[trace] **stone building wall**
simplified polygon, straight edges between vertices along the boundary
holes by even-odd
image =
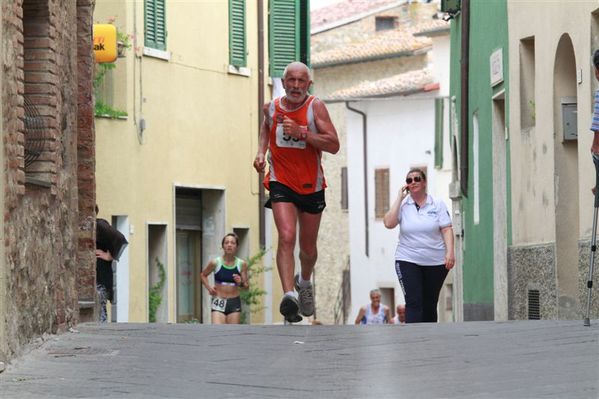
[[[556,319],[558,315],[558,306],[555,265],[555,248],[554,243],[525,246],[513,246],[508,249],[508,277],[509,319],[528,319],[529,308],[528,299],[529,291],[533,290],[538,292],[540,319]]]
[[[92,217],[91,233],[93,238],[93,213],[79,213],[79,171],[85,160],[78,159],[79,108],[92,112],[93,102],[80,100],[80,91],[91,86],[92,66],[90,59],[92,45],[91,28],[93,0],[19,0],[3,3],[2,8],[2,112],[5,169],[4,194],[4,258],[0,260],[5,276],[1,310],[6,313],[0,318],[5,325],[0,336],[0,360],[9,359],[19,352],[20,348],[32,339],[43,334],[61,332],[78,322],[78,269],[95,272],[92,247],[83,251],[87,257],[79,253],[79,218]],[[93,195],[95,188],[92,183],[86,187],[85,199]],[[86,128],[93,141],[93,118]],[[34,162],[26,162],[33,153],[38,156]],[[30,128],[34,119],[37,130]],[[84,65],[78,63],[80,54]],[[80,75],[81,69],[88,73]]]
[[[336,48],[343,45],[357,41],[362,41],[377,35],[376,28],[376,17],[395,17],[397,22],[397,28],[407,27],[411,25],[415,25],[421,22],[430,20],[431,16],[437,9],[437,5],[433,3],[428,4],[422,3],[415,3],[411,4],[406,4],[386,10],[334,28],[311,36],[311,53],[324,51]]]
[[[530,305],[530,292],[535,290],[538,294],[538,315],[540,319],[582,319],[586,314],[588,290],[587,285],[590,263],[590,240],[578,240],[578,259],[572,259],[572,262],[578,265],[577,279],[578,285],[577,297],[567,303],[561,303],[558,294],[558,288],[559,280],[557,276],[555,257],[555,243],[510,247],[508,253],[508,275],[509,319],[524,320],[529,318],[532,310],[533,314],[537,305]],[[599,267],[599,262],[595,260],[594,269],[595,273],[592,294],[591,310],[590,319],[596,319],[599,315],[599,295],[597,291],[597,271]]]
[[[95,0],[78,0],[77,33],[78,85],[77,162],[79,223],[78,240],[78,267],[77,282],[80,308],[80,322],[95,320],[94,307],[96,297],[95,282],[95,207],[96,203],[95,152],[94,103],[92,83],[95,60],[91,50],[89,33],[92,29],[93,20],[92,18]]]

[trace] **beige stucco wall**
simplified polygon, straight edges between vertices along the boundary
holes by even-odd
[[[590,190],[595,184],[595,173],[590,152],[592,134],[589,129],[591,121],[594,91],[597,87],[591,60],[593,50],[598,47],[599,16],[593,15],[599,8],[596,1],[558,2],[543,2],[542,6],[536,3],[523,0],[509,0],[508,6],[509,36],[510,106],[509,124],[512,192],[512,244],[510,248],[510,271],[511,318],[526,317],[527,291],[539,290],[541,318],[578,319],[586,310],[586,283],[588,271],[588,252],[592,226],[593,198]],[[566,97],[574,97],[577,102],[577,140],[564,142],[560,101]],[[521,87],[531,87],[530,81],[520,80],[525,74],[527,62],[521,55],[521,40],[534,37],[534,95],[521,96]],[[534,103],[534,127],[522,128],[521,114],[528,112],[526,100]]]
[[[590,189],[594,184],[594,171],[589,152],[592,136],[589,130],[592,108],[592,95],[595,85],[591,59],[593,47],[591,40],[592,12],[597,10],[597,3],[593,1],[561,2],[544,2],[541,8],[538,3],[524,0],[509,0],[508,5],[509,35],[510,107],[509,123],[511,160],[513,244],[535,244],[555,241],[556,228],[555,167],[554,132],[558,130],[554,123],[554,83],[554,69],[557,47],[562,35],[568,34],[572,41],[575,55],[576,69],[583,80],[577,84],[578,110],[578,175],[579,237],[590,235],[593,204]],[[536,125],[529,129],[520,129],[520,39],[535,37],[535,96]]]
[[[250,254],[258,252],[258,185],[256,175],[251,166],[257,147],[258,124],[257,83],[257,7],[255,2],[247,2],[247,40],[249,77],[228,73],[228,2],[166,2],[167,42],[168,61],[143,54],[143,2],[125,2],[110,0],[97,0],[95,20],[116,16],[115,24],[137,38],[133,48],[127,51],[126,58],[119,59],[114,74],[115,105],[124,104],[129,115],[126,120],[111,120],[96,118],[97,144],[97,195],[101,218],[113,215],[127,215],[134,232],[129,235],[130,283],[129,321],[147,321],[148,262],[147,223],[163,223],[167,225],[167,269],[169,321],[176,320],[175,263],[175,248],[174,185],[198,188],[221,188],[225,190],[225,231],[230,232],[233,227],[244,226],[249,228]],[[261,322],[263,315],[252,316],[252,322]],[[141,119],[146,123],[142,135],[139,128]],[[207,251],[220,251],[212,248]]]

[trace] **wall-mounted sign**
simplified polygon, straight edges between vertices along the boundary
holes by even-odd
[[[93,47],[96,63],[109,63],[114,62],[117,58],[117,35],[116,26],[109,24],[93,24]]]
[[[490,78],[491,88],[499,83],[503,82],[503,64],[502,49],[500,48],[493,52],[490,57]]]

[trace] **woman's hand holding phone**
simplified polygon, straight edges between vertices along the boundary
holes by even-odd
[[[401,189],[400,196],[402,199],[406,197],[409,193],[409,187],[406,185],[404,185]]]

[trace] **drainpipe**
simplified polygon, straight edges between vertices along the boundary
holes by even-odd
[[[460,110],[461,128],[460,151],[460,184],[463,195],[467,198],[469,163],[468,155],[469,133],[469,55],[469,25],[470,21],[469,0],[462,0],[461,13],[461,64],[460,68],[461,82],[461,99]]]
[[[365,236],[365,253],[368,258],[369,256],[369,226],[368,211],[369,207],[368,200],[368,173],[367,140],[367,114],[359,109],[353,108],[350,106],[348,101],[345,101],[346,108],[351,111],[356,112],[362,116],[363,150],[363,155],[364,197],[364,206]]]
[[[258,46],[258,121],[258,135],[259,133],[263,122],[264,116],[262,108],[264,103],[264,48],[264,20],[263,15],[264,11],[263,6],[263,0],[257,0]],[[259,180],[258,184],[259,188],[259,242],[260,248],[266,248],[265,217],[265,211],[263,205],[265,201],[265,190],[262,182],[264,177],[264,173],[259,173],[258,176]]]

